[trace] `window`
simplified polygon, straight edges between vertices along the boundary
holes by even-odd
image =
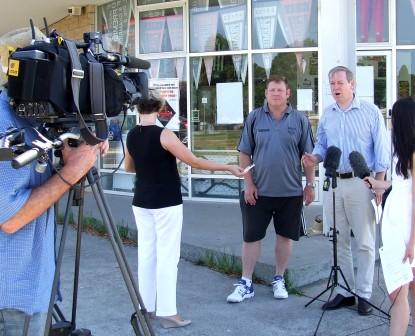
[[[413,27],[415,20],[415,2],[410,0],[398,0],[396,7],[396,38],[397,44],[415,44],[415,31]]]
[[[196,0],[190,2],[190,52],[207,52],[227,50],[243,50],[247,48],[247,15],[246,0]]]
[[[275,1],[253,0],[253,25],[252,32],[253,48],[258,49],[284,48],[295,47],[312,47],[317,46],[317,0],[281,0]]]
[[[357,35],[356,41],[359,43],[376,42],[385,42],[389,41],[388,26],[388,0],[357,0],[356,7],[356,19],[357,27],[356,31]]]
[[[161,9],[140,12],[139,17],[139,48],[140,54],[147,54],[165,52],[171,52],[184,51],[183,22],[183,8],[179,7],[175,8]]]

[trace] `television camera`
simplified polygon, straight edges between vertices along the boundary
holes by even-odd
[[[56,139],[65,132],[73,132],[73,128],[79,128],[80,137],[87,143],[92,145],[106,140],[108,135],[107,118],[116,116],[131,107],[138,99],[148,96],[148,75],[142,71],[150,68],[150,63],[140,59],[105,50],[100,32],[85,32],[81,43],[65,39],[54,30],[50,34],[45,18],[46,41],[36,40],[33,22],[30,20],[32,35],[32,43],[11,53],[8,64],[8,94],[11,99],[11,104],[17,115],[33,122],[45,137]],[[13,165],[16,169],[45,154],[45,148],[50,149],[51,144],[60,145],[61,141],[52,140],[48,141],[44,137],[32,142],[32,147],[37,150],[26,154],[23,159]],[[13,131],[14,147],[18,148],[16,155],[23,155],[22,151],[30,149],[16,143],[16,139],[24,140],[24,134]],[[2,144],[13,144],[9,141],[3,141]],[[133,71],[121,71],[126,68],[135,70]]]

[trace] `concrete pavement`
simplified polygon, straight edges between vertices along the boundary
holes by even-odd
[[[292,295],[286,300],[274,300],[270,287],[265,285],[255,285],[255,297],[240,304],[226,304],[226,297],[232,290],[236,279],[182,259],[179,265],[178,294],[178,312],[194,322],[189,327],[176,329],[163,330],[155,320],[153,325],[157,335],[233,335],[237,336],[264,335],[313,335],[322,313],[321,306],[322,302],[316,301],[305,309],[304,305],[325,288],[331,264],[331,245],[327,237],[302,238],[294,247],[294,254],[289,266],[292,282],[300,287],[305,296]],[[133,308],[116,261],[109,241],[104,238],[83,234],[81,270],[77,326],[93,330],[93,335],[134,335],[129,321]],[[182,255],[186,258],[195,260],[205,253],[211,250],[239,255],[241,231],[238,205],[234,203],[223,203],[185,202]],[[367,317],[358,316],[355,307],[325,313],[317,335],[387,335],[388,322],[383,315],[376,312]],[[61,306],[65,312],[69,312],[72,292],[71,275],[73,271],[73,257],[75,253],[75,236],[72,231],[68,238],[62,274],[62,288],[65,299]],[[271,232],[264,241],[262,257],[257,272],[265,279],[269,279],[273,272],[273,236]],[[376,269],[375,276],[373,302],[385,311],[389,310],[389,301],[386,295],[380,269]],[[117,200],[117,197],[108,197],[113,214],[117,214],[115,221],[132,210],[126,201]],[[136,247],[126,246],[125,251],[130,266],[136,275],[137,262]],[[86,200],[85,214],[93,215],[93,200]],[[316,207],[307,209],[307,218],[311,218],[322,209]],[[327,299],[328,293],[320,299]],[[124,217],[123,222],[129,223]]]

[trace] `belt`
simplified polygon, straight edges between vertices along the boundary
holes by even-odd
[[[346,173],[339,173],[335,174],[338,175],[336,176],[341,178],[339,179],[346,179],[353,178],[354,176],[352,172],[348,172]]]

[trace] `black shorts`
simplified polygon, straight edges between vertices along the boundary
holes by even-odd
[[[272,217],[276,234],[283,236],[292,240],[298,241],[300,236],[301,221],[301,217],[303,206],[303,196],[287,197],[269,197],[259,196],[255,205],[246,204],[244,198],[244,192],[241,193],[240,201],[243,223],[243,238],[245,242],[253,242],[261,240],[265,237],[267,228]]]

